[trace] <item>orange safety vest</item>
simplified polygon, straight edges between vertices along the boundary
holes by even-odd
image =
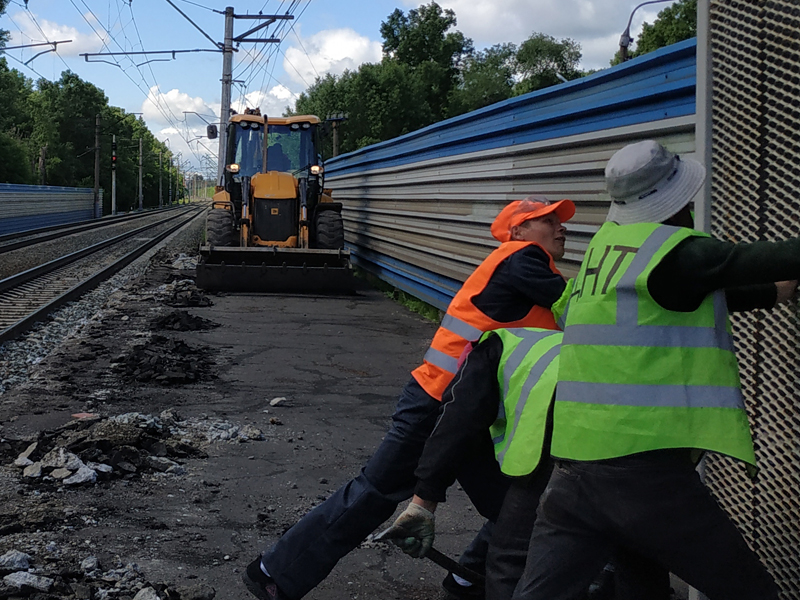
[[[452,300],[425,356],[422,365],[412,371],[412,375],[428,394],[441,401],[444,391],[453,378],[458,368],[458,361],[462,353],[469,343],[477,341],[484,332],[502,328],[525,327],[534,327],[554,330],[558,329],[550,309],[535,305],[524,318],[511,322],[502,322],[492,319],[482,312],[472,303],[472,299],[483,291],[500,263],[506,258],[528,246],[534,245],[542,249],[548,255],[550,269],[555,273],[560,275],[550,254],[537,242],[511,241],[502,244],[487,257],[468,278]]]

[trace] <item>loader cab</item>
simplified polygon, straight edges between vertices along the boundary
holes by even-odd
[[[263,122],[247,120],[230,123],[228,135],[228,164],[236,163],[239,167],[238,173],[232,175],[235,181],[240,181],[242,176],[253,176],[261,171],[262,162]]]
[[[268,149],[267,166],[269,171],[291,172],[297,178],[307,178],[311,172],[311,167],[321,165],[321,156],[316,152],[319,145],[319,133],[317,124],[308,122],[268,124]],[[264,130],[263,121],[241,120],[229,124],[228,136],[227,165],[238,164],[238,173],[231,174],[235,181],[239,181],[242,176],[252,176],[262,171],[262,149]],[[290,119],[279,119],[284,122]]]
[[[298,178],[308,177],[310,167],[319,164],[320,160],[316,151],[317,147],[318,135],[316,124],[305,122],[294,122],[283,124],[268,124],[268,170],[273,170],[290,172]]]
[[[260,172],[262,161],[262,147],[264,124],[264,119],[259,115],[251,115],[247,114],[234,116],[228,126],[227,144],[225,162],[228,167],[233,164],[237,165],[237,169],[233,171],[227,167],[224,172],[224,187],[234,205],[236,215],[240,214],[242,206],[242,190],[241,183],[242,177],[251,177]]]
[[[317,203],[323,188],[323,177],[322,158],[318,151],[320,144],[320,135],[319,120],[315,117],[289,117],[285,118],[270,118],[267,127],[268,141],[267,170],[291,173],[297,180],[305,180],[310,209]],[[259,116],[243,115],[235,116],[228,126],[228,143],[226,164],[238,164],[238,172],[225,171],[225,187],[238,212],[242,204],[240,184],[242,177],[251,177],[262,171],[264,124],[264,118]]]

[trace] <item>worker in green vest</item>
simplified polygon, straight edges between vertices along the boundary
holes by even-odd
[[[432,435],[427,442],[415,474],[417,483],[412,501],[394,523],[387,536],[400,535],[401,539],[394,540],[408,555],[423,557],[432,545],[435,537],[434,513],[438,503],[446,501],[446,492],[469,462],[469,457],[479,453],[494,454],[502,473],[528,488],[544,489],[551,470],[548,450],[550,434],[549,418],[556,381],[559,349],[562,336],[561,331],[536,328],[497,329],[483,334],[479,343],[468,353],[453,382],[444,392],[442,413]],[[492,549],[498,530],[496,524],[490,543],[487,561],[485,596],[487,600],[509,599],[524,566],[527,542],[515,558],[517,563],[511,584],[507,582],[509,568],[502,559],[498,568],[492,568]],[[536,515],[530,515],[525,524],[518,521],[514,527],[528,527],[528,538]],[[484,598],[484,590],[477,590],[476,598]]]
[[[627,145],[612,156],[604,173],[612,204],[606,221],[589,245],[567,303],[557,385],[551,451],[556,466],[540,502],[524,573],[513,600],[568,600],[577,596],[616,549],[633,550],[652,559],[713,600],[770,600],[778,598],[775,582],[703,484],[695,468],[703,451],[720,452],[742,461],[753,475],[756,463],[734,350],[727,310],[767,308],[792,298],[800,275],[800,239],[742,244],[720,241],[694,230],[689,203],[703,185],[706,170],[699,162],[678,157],[653,140]]]
[[[435,535],[435,511],[439,503],[446,501],[446,491],[470,462],[470,457],[492,447],[501,472],[512,480],[490,540],[487,558],[485,594],[477,588],[475,597],[487,600],[510,600],[525,565],[529,540],[535,521],[535,510],[515,511],[531,503],[536,504],[548,481],[552,468],[549,452],[551,430],[551,406],[557,378],[559,349],[563,333],[558,331],[536,328],[506,328],[485,333],[478,344],[467,356],[444,395],[442,413],[425,447],[415,474],[418,479],[413,499],[384,537],[397,536],[395,543],[412,556],[423,557],[432,545]],[[666,571],[632,555],[614,557],[619,568],[616,599],[668,600],[669,584]],[[585,598],[611,598],[615,587],[611,567],[600,572],[597,580],[585,588]],[[553,311],[557,316],[560,309],[554,304]]]

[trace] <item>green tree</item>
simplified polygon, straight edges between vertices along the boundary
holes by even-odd
[[[0,112],[0,155],[0,182],[11,183],[32,183],[31,174],[31,155],[28,144],[33,126],[33,119],[29,107],[32,91],[32,81],[14,69],[9,69],[5,58],[0,58],[0,104],[3,108]]]
[[[568,38],[557,40],[552,36],[541,33],[534,33],[520,45],[516,56],[518,81],[514,88],[514,96],[537,90],[557,84],[561,81],[558,74],[570,81],[584,75],[577,69],[582,55],[580,44]]]
[[[0,48],[4,47],[6,43],[10,38],[10,34],[8,30],[0,29]],[[5,14],[7,6],[10,0],[0,0],[0,15]]]
[[[434,1],[409,11],[407,15],[397,8],[381,25],[380,32],[383,38],[384,62],[395,61],[409,67],[412,74],[421,80],[424,95],[422,101],[430,107],[436,120],[448,116],[448,103],[451,92],[457,86],[459,79],[459,69],[463,66],[465,59],[473,53],[472,41],[460,32],[451,30],[457,23],[455,13],[450,9],[444,10]]]
[[[513,96],[559,83],[560,76],[569,80],[584,76],[577,66],[581,58],[580,45],[569,39],[558,40],[545,34],[535,33],[517,48],[514,44],[499,44],[479,52],[474,51],[472,41],[453,29],[456,24],[455,13],[433,2],[405,13],[397,9],[381,25],[384,56],[380,64],[365,64],[340,76],[329,75],[318,79],[299,99],[292,114],[315,114],[321,117],[334,113],[347,113],[349,119],[338,128],[340,152],[347,152],[419,129],[438,121],[501,101]],[[325,155],[330,155],[330,138]]]
[[[659,12],[656,19],[652,25],[645,22],[641,34],[637,37],[634,50],[628,54],[630,58],[638,57],[663,47],[697,36],[697,0],[678,0],[678,1]],[[618,51],[611,62],[612,66],[622,61]]]
[[[96,116],[108,105],[104,92],[92,84],[84,81],[76,74],[68,70],[63,72],[59,81],[52,82],[42,78],[37,83],[38,91],[32,95],[35,125],[32,137],[34,148],[47,147],[47,183],[51,185],[94,187],[94,168],[95,124]]]
[[[460,82],[451,95],[448,108],[450,116],[456,116],[510,98],[513,94],[514,84],[517,73],[517,64],[516,60],[517,48],[513,43],[494,45],[486,50],[476,52],[465,59],[460,75]]]
[[[3,132],[0,132],[0,183],[31,183],[31,169],[26,146],[22,141]]]
[[[386,61],[376,64],[364,63],[355,71],[347,71],[339,77],[330,74],[318,79],[298,100],[293,114],[315,114],[324,119],[328,114],[344,112],[348,115],[347,121],[339,128],[339,148],[341,153],[352,151],[364,146],[395,137],[423,127],[434,121],[431,110],[425,100],[424,83],[409,66],[392,61]],[[330,136],[326,140],[325,156],[331,156],[332,150]]]

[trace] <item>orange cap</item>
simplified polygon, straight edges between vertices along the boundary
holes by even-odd
[[[506,242],[511,240],[511,230],[514,226],[518,226],[528,220],[542,217],[554,211],[562,223],[566,222],[575,215],[575,205],[571,200],[565,199],[552,203],[543,197],[535,196],[530,196],[522,200],[511,202],[497,216],[491,226],[491,233],[499,242]]]

